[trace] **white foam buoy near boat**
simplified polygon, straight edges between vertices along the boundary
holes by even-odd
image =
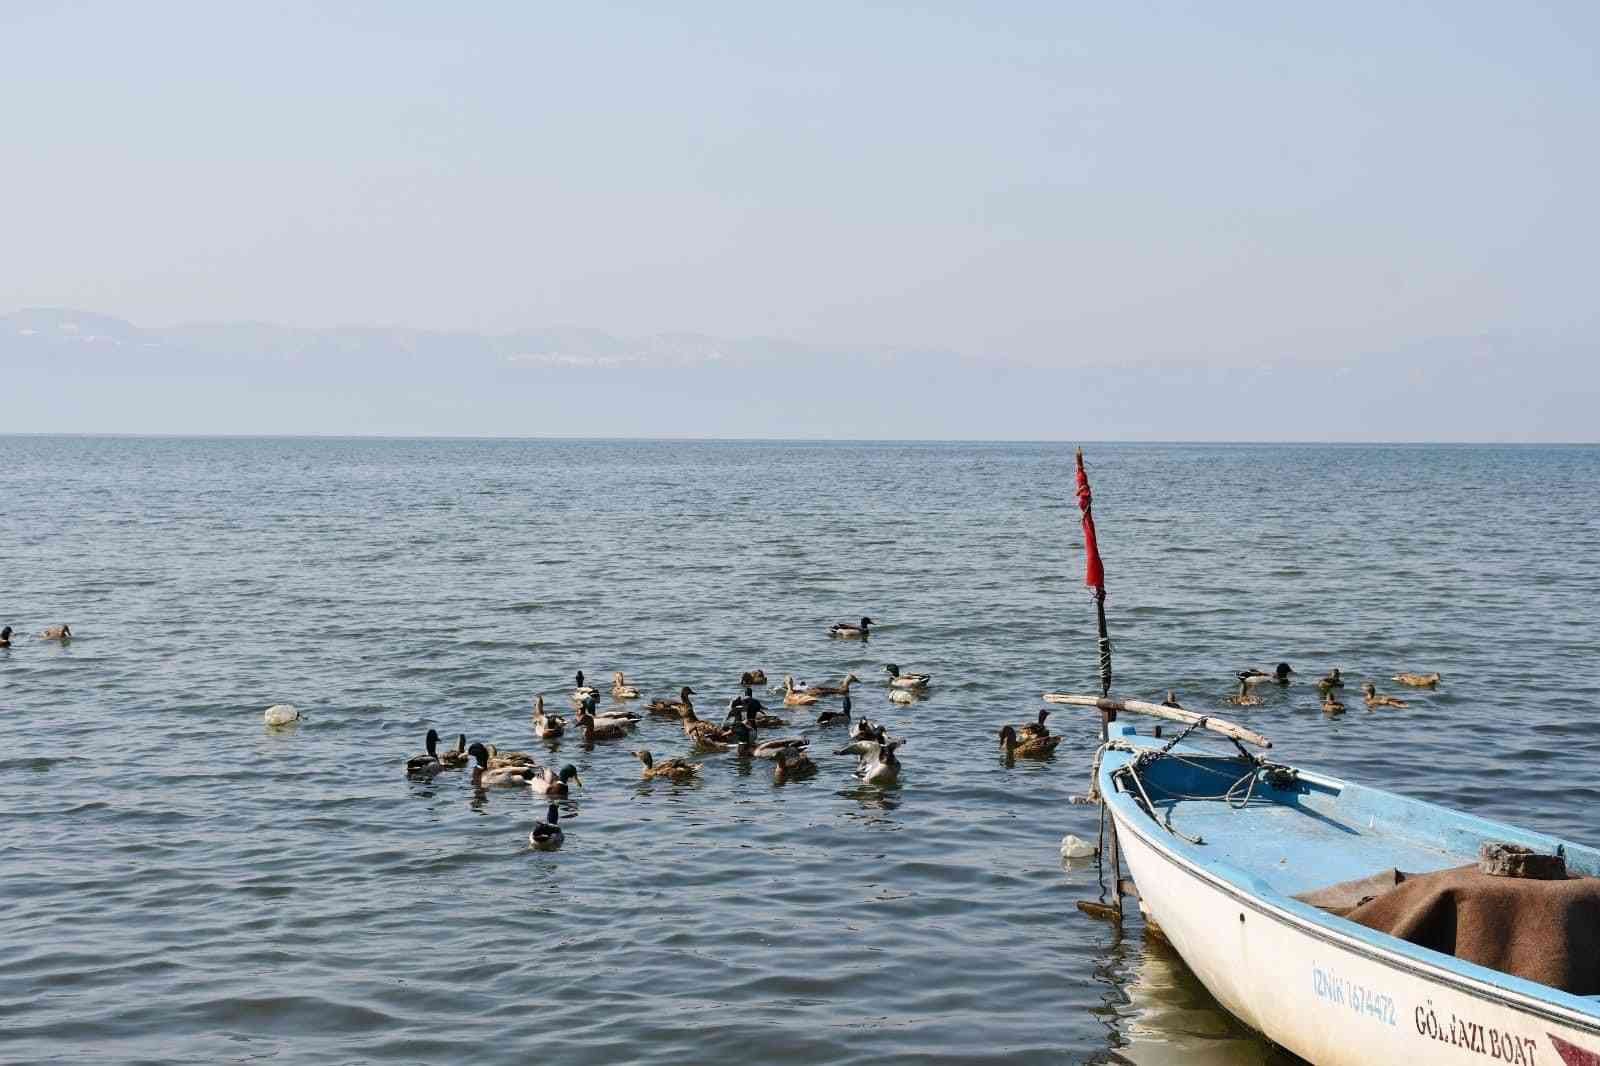
[[[289,704],[277,704],[267,708],[264,713],[264,721],[266,726],[277,727],[294,723],[300,720],[299,710],[293,705]]]
[[[1072,834],[1068,834],[1061,840],[1060,853],[1062,857],[1071,859],[1091,857],[1098,853],[1095,845],[1085,841]]]

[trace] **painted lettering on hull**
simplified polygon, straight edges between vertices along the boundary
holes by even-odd
[[[1414,1013],[1414,1023],[1419,1034],[1512,1066],[1537,1066],[1538,1040],[1459,1017],[1448,1011],[1442,1016],[1429,1005],[1417,1007]],[[1600,1066],[1599,1059],[1583,1066]]]
[[[1378,1023],[1393,1026],[1397,1025],[1397,1008],[1391,996],[1340,975],[1332,969],[1312,963],[1312,985],[1314,994],[1320,999],[1334,1006],[1346,1007],[1355,1013]]]

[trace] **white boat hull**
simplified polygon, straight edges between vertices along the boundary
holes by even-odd
[[[1113,806],[1119,843],[1144,908],[1199,979],[1226,1009],[1275,1043],[1320,1066],[1344,1066],[1507,1063],[1516,1066],[1600,1066],[1600,1029],[1580,1014],[1382,950],[1257,898],[1208,873],[1165,844],[1165,830],[1146,817],[1127,819]]]

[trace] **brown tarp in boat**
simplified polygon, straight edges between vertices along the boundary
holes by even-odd
[[[1409,874],[1391,869],[1366,878],[1299,895],[1295,898],[1400,939],[1493,969],[1580,995],[1600,995],[1600,878],[1586,877],[1557,880],[1540,880],[1486,875],[1473,865],[1426,874]]]

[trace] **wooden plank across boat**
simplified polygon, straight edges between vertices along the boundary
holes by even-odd
[[[1391,869],[1423,874],[1473,864],[1485,842],[1504,842],[1564,858],[1569,876],[1600,876],[1600,850],[1296,768],[1266,765],[1245,753],[1138,735],[1128,722],[1111,721],[1096,781],[1144,910],[1221,1005],[1269,1039],[1319,1066],[1511,1063],[1515,1066],[1600,1066],[1600,996],[1574,994],[1426,948],[1296,899],[1303,894]]]

